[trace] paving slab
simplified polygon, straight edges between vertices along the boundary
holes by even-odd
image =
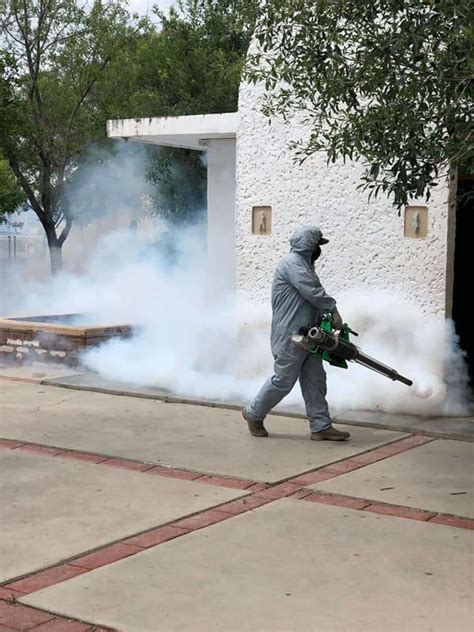
[[[471,629],[473,610],[472,533],[462,530],[301,501],[285,499],[166,543],[140,554],[32,594],[21,601],[50,611],[131,632],[210,632],[300,632],[304,630],[323,632],[391,632],[410,631],[452,632]]]
[[[42,456],[3,448],[0,452],[0,466],[2,473],[0,483],[1,513],[0,528],[0,581],[14,578],[122,538],[218,504],[239,496],[243,493],[235,490],[213,487],[196,483],[67,460],[60,457]]]
[[[84,390],[115,395],[126,395],[144,398],[165,400],[170,403],[185,403],[240,411],[247,402],[242,399],[229,399],[221,400],[209,399],[204,397],[188,396],[184,394],[177,394],[158,386],[133,384],[105,378],[94,372],[84,372],[71,375],[60,375],[42,380],[44,384],[77,390]],[[276,407],[273,414],[306,419],[304,404],[288,404],[284,401]],[[341,414],[341,412],[331,408],[331,414],[333,418]]]
[[[336,413],[333,417],[338,423],[344,423],[350,425],[360,425],[366,427],[370,427],[390,429],[412,433],[424,434],[435,437],[461,440],[474,442],[474,416],[454,417],[423,417],[412,415],[402,415],[371,411],[345,411]]]
[[[24,365],[20,366],[14,365],[0,365],[0,378],[20,379],[33,380],[40,382],[44,380],[63,379],[76,376],[80,377],[81,373],[76,370],[63,366],[37,363],[33,365]]]
[[[466,417],[422,417],[414,415],[407,415],[387,413],[380,411],[357,411],[331,409],[331,416],[338,423],[357,426],[378,428],[407,433],[418,433],[443,438],[449,438],[468,441],[474,441],[474,410]],[[132,384],[106,379],[93,372],[84,372],[80,374],[61,376],[51,379],[45,379],[44,383],[72,389],[87,390],[118,395],[127,394],[131,396],[158,399],[165,399],[170,402],[179,403],[191,403],[199,405],[229,409],[240,410],[245,402],[236,399],[214,400],[178,395],[156,386],[152,386]],[[275,409],[274,414],[305,419],[304,404],[286,404],[285,400]]]
[[[105,378],[94,372],[81,372],[83,373],[72,374],[47,378],[43,380],[44,384],[69,388],[116,395],[125,395],[155,399],[165,399],[173,394],[168,390],[157,386],[149,385],[138,385]]]
[[[443,513],[448,513],[474,518],[474,445],[470,443],[440,439],[428,443],[392,457],[328,481],[316,484],[311,488],[333,493],[337,493],[412,507]]]
[[[266,482],[275,482],[393,441],[404,436],[400,433],[376,429],[353,428],[351,442],[310,442],[307,422],[283,417],[270,416],[268,426],[271,436],[264,440],[251,437],[240,413],[236,411],[129,397],[119,397],[98,393],[68,390],[44,385],[39,386],[14,382],[1,383],[3,412],[0,421],[0,436],[84,451],[123,457],[215,474],[233,476]]]

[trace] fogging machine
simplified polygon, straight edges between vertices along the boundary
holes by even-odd
[[[394,381],[398,381],[408,386],[412,386],[413,382],[399,373],[394,369],[378,361],[364,353],[350,341],[350,335],[359,335],[345,323],[338,333],[332,329],[331,314],[325,314],[320,325],[307,328],[301,328],[298,333],[291,336],[293,341],[332,365],[341,368],[348,368],[347,362],[354,362],[383,375]]]

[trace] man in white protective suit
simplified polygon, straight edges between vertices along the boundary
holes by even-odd
[[[331,312],[333,329],[342,328],[342,319],[337,309],[335,299],[326,293],[314,269],[314,265],[321,254],[321,246],[328,243],[319,228],[311,226],[303,226],[296,231],[290,240],[291,251],[278,264],[274,275],[272,289],[272,311],[271,348],[274,359],[274,375],[267,380],[253,401],[241,411],[251,434],[256,437],[267,437],[268,433],[264,425],[265,417],[292,389],[299,378],[310,428],[312,440],[326,440],[339,441],[349,439],[350,433],[336,430],[332,425],[326,398],[326,375],[321,358],[291,341],[291,335],[297,333],[301,327],[310,327],[320,323],[324,313]]]

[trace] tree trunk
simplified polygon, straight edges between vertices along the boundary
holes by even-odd
[[[50,256],[51,272],[53,276],[58,274],[62,272],[63,268],[62,251],[62,245],[59,241],[57,237],[54,229],[47,231],[47,238]]]

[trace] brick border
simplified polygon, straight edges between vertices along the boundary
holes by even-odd
[[[275,484],[261,484],[253,481],[216,476],[128,460],[66,450],[62,452],[58,449],[37,444],[26,444],[11,440],[1,440],[0,446],[12,450],[24,450],[53,457],[66,457],[112,467],[124,468],[142,473],[159,475],[238,489],[249,492],[246,496],[175,520],[171,522],[125,538],[71,558],[53,566],[7,582],[0,589],[11,593],[13,597],[22,596],[61,582],[78,575],[114,562],[170,540],[209,526],[285,497],[406,518],[466,529],[474,529],[474,520],[452,515],[435,513],[419,509],[378,502],[360,498],[309,490],[305,486],[340,476],[346,473],[403,452],[432,441],[432,437],[410,436],[379,447]]]
[[[134,460],[59,448],[35,443],[0,438],[0,448],[31,452],[54,458],[58,457],[88,462],[95,465],[123,468],[142,473],[168,477],[243,490],[249,493],[242,497],[125,538],[71,558],[53,566],[4,583],[0,588],[0,632],[11,630],[35,629],[51,632],[102,632],[110,629],[64,618],[38,609],[15,603],[23,596],[117,561],[192,532],[205,528],[285,497],[385,515],[405,518],[465,529],[474,530],[474,519],[372,501],[367,499],[309,490],[305,486],[331,479],[436,440],[430,436],[412,435],[384,445],[287,479],[274,484],[265,484],[250,480],[213,475],[177,468],[151,464]],[[11,625],[20,625],[24,627],[16,628]]]
[[[199,482],[206,484],[244,490],[253,493],[260,490],[256,486],[271,487],[288,481],[301,487],[314,484],[341,475],[416,447],[437,440],[431,437],[418,435],[411,435],[371,449],[351,457],[347,457],[322,467],[312,469],[297,475],[291,476],[276,483],[261,483],[254,480],[228,476],[222,476],[170,466],[160,465],[139,460],[62,448],[39,443],[0,438],[0,448],[32,452],[38,454],[83,461],[145,473]]]
[[[81,461],[93,464],[119,468],[139,472],[184,480],[195,481],[199,480],[200,483],[216,486],[252,491],[258,491],[257,487],[268,485],[249,479],[244,479],[236,477],[213,475],[207,473],[169,466],[165,466],[127,458],[108,456],[103,454],[84,452],[36,443],[0,438],[0,447],[5,449],[31,452],[45,456],[49,456]]]
[[[81,622],[75,619],[64,617],[36,608],[17,603],[14,601],[7,601],[0,597],[0,632],[20,632],[33,629],[39,632],[115,632],[110,628],[99,626],[94,624]]]
[[[396,455],[414,448],[436,440],[435,438],[419,435],[411,435],[384,445],[330,464],[304,474],[296,476],[290,479],[294,484],[298,484],[304,487],[310,485],[316,484],[355,470]]]
[[[300,497],[302,500],[358,510],[384,515],[397,517],[426,522],[459,528],[467,530],[474,530],[474,519],[405,506],[369,500],[357,497],[348,496],[317,491],[304,490],[305,494]]]

